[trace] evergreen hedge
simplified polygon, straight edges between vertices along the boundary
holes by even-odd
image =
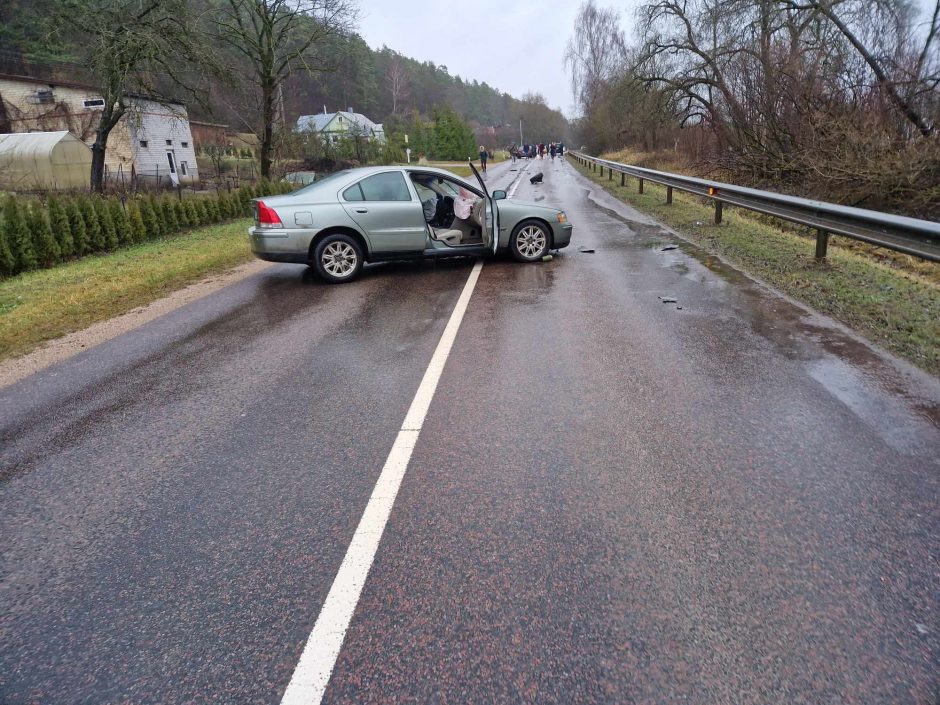
[[[292,185],[280,182],[260,181],[233,191],[180,199],[176,194],[138,196],[125,201],[116,196],[94,196],[84,195],[50,197],[44,201],[9,195],[0,204],[0,276],[10,276],[39,267],[48,267],[84,255],[108,252],[138,242],[177,234],[187,229],[251,215],[251,198],[290,192]]]

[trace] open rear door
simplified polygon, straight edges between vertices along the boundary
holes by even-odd
[[[498,245],[498,213],[495,202],[490,195],[484,181],[475,166],[472,160],[468,159],[468,163],[486,198],[486,202],[484,224],[484,245],[487,246],[495,253]]]

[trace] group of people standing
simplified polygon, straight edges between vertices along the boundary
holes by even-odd
[[[552,142],[547,145],[543,143],[531,144],[524,145],[520,148],[513,144],[509,150],[514,162],[516,158],[537,158],[543,159],[547,152],[553,160],[557,156],[564,156],[565,147],[563,143]]]

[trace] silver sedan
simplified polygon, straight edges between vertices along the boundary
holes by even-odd
[[[474,168],[475,184],[443,169],[418,166],[388,166],[351,169],[335,173],[290,194],[254,200],[255,225],[248,230],[254,255],[267,261],[311,264],[327,282],[345,282],[356,278],[365,262],[435,257],[492,255],[506,250],[522,263],[539,260],[552,249],[564,248],[570,243],[572,228],[564,212],[553,207],[507,199],[504,190],[489,192]]]

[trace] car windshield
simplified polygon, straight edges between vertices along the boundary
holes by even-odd
[[[350,170],[347,169],[330,174],[325,176],[302,188],[291,193],[294,195],[301,194],[306,192],[311,189],[320,187],[323,184],[330,181],[338,180],[342,177],[350,175]]]

